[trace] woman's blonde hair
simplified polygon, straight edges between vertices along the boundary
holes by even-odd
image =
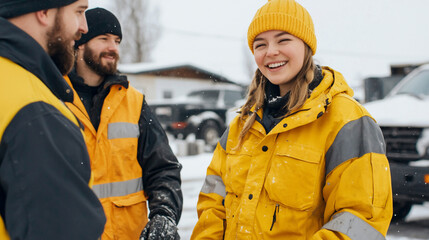
[[[258,68],[248,89],[247,100],[241,109],[240,118],[245,121],[243,128],[239,136],[239,141],[236,148],[240,148],[242,142],[245,135],[246,135],[256,119],[256,112],[263,107],[265,96],[265,88],[268,80]],[[314,76],[315,65],[312,57],[313,53],[309,46],[306,43],[303,66],[293,80],[292,78],[293,84],[290,93],[289,100],[283,108],[287,110],[285,116],[289,113],[298,109],[301,107],[309,96],[309,83],[313,80]],[[251,110],[253,106],[255,107],[253,113]]]

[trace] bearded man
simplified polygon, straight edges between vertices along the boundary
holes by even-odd
[[[61,239],[70,240],[81,239],[94,240],[100,237],[104,229],[105,217],[101,204],[89,186],[92,181],[89,157],[78,121],[63,102],[73,102],[73,92],[62,76],[70,71],[74,63],[73,47],[76,40],[88,30],[84,12],[88,5],[88,0],[0,0],[0,179],[0,239]]]
[[[121,27],[117,18],[110,12],[102,8],[94,8],[85,12],[88,23],[88,33],[83,35],[80,40],[76,42],[76,56],[75,69],[68,75],[70,83],[79,96],[72,104],[68,103],[70,108],[84,125],[85,138],[89,153],[94,177],[94,185],[93,189],[103,205],[107,219],[105,230],[102,236],[102,240],[119,239],[123,240],[150,239],[178,239],[177,224],[180,218],[182,209],[182,198],[180,172],[181,166],[170,149],[166,135],[164,131],[144,99],[144,95],[139,92],[130,85],[126,77],[117,73],[117,65],[119,58],[119,47],[122,37]],[[148,220],[147,200],[149,204],[150,215]]]

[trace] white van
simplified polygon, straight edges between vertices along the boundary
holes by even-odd
[[[425,201],[429,201],[429,64],[420,67],[414,70],[398,83],[384,99],[364,104],[365,107],[375,119],[381,128],[386,142],[386,154],[389,160],[391,169],[394,204],[394,220],[403,220],[409,212],[413,204],[420,204]]]

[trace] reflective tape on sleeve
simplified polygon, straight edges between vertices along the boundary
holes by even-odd
[[[142,178],[136,178],[138,179],[127,180],[129,181],[115,182],[102,184],[94,185],[92,189],[96,195],[99,199],[103,198],[112,197],[124,196],[144,190],[143,189],[143,185]]]
[[[219,141],[222,148],[226,151],[227,139],[228,139],[229,129],[229,125],[228,127],[225,131],[221,137]]]
[[[201,192],[208,194],[211,193],[215,193],[223,197],[227,196],[226,195],[226,193],[225,186],[221,177],[216,175],[207,175],[203,186],[201,190]]]
[[[326,176],[335,168],[344,162],[351,159],[361,157],[368,153],[378,153],[385,154],[385,144],[382,132],[378,125],[368,116],[363,117],[350,122],[343,126],[341,130],[338,133],[333,143],[328,150],[326,154]]]
[[[138,124],[136,124],[125,122],[114,122],[116,123],[112,123],[108,124],[108,139],[127,138],[138,138],[140,133]]]
[[[363,220],[349,212],[342,212],[334,215],[332,220],[325,224],[322,228],[342,233],[346,235],[353,240],[385,240],[385,237],[378,231],[369,224]]]

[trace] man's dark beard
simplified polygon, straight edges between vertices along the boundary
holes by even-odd
[[[56,16],[55,23],[51,31],[47,32],[48,38],[48,53],[62,75],[67,75],[71,70],[74,64],[74,52],[73,45],[71,45],[71,39],[65,39],[66,35],[63,31],[62,24],[63,24],[61,16],[63,15],[59,11]],[[76,38],[81,36],[81,32],[77,32],[75,35]]]
[[[119,57],[117,53],[113,52],[104,52],[100,53],[98,57],[97,56],[87,45],[84,50],[83,57],[84,60],[87,65],[96,73],[101,76],[112,75],[114,75],[117,71],[117,63],[119,59]],[[111,56],[115,58],[117,60],[113,63],[107,63],[107,65],[102,65],[101,60],[103,56]]]

